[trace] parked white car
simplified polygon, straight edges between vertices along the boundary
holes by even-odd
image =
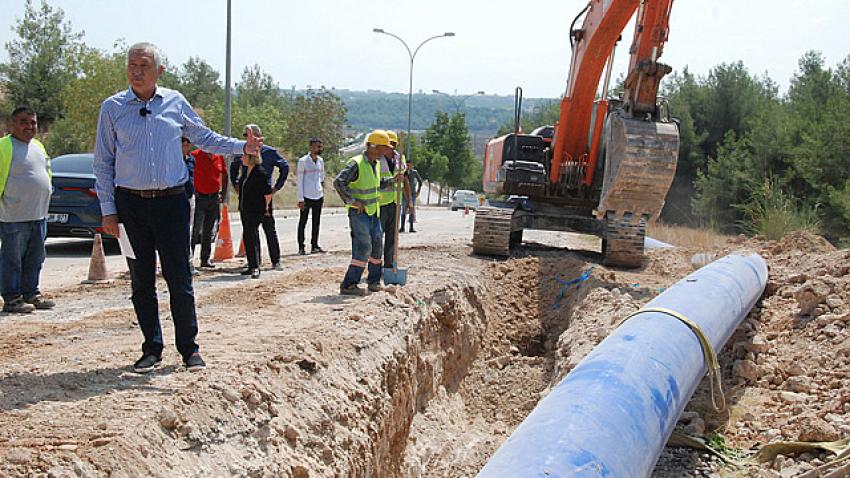
[[[473,190],[457,190],[454,194],[451,199],[450,207],[452,211],[468,208],[476,211],[479,206],[478,196]]]

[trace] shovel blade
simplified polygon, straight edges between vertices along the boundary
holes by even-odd
[[[384,268],[382,272],[383,280],[385,285],[406,285],[408,272],[406,268]]]

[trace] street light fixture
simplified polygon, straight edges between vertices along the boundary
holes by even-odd
[[[397,35],[380,28],[373,28],[373,33],[384,34],[390,36],[400,41],[406,49],[409,56],[410,63],[409,68],[409,90],[408,113],[408,118],[407,135],[405,143],[406,155],[407,160],[412,163],[410,151],[410,142],[412,123],[412,102],[413,80],[413,66],[416,55],[423,45],[432,40],[445,37],[454,37],[456,33],[450,32],[446,32],[440,35],[436,35],[428,38],[423,41],[412,51],[405,41]]]
[[[465,101],[470,98],[474,96],[481,96],[486,94],[484,90],[480,90],[475,93],[461,96],[459,100],[455,99],[456,95],[452,95],[435,89],[431,89],[433,94],[437,94],[444,95],[450,98],[455,106],[456,114],[460,113],[460,107],[462,104],[465,108]]]

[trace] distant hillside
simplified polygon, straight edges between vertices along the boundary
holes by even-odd
[[[459,110],[466,113],[469,130],[480,135],[493,134],[502,124],[513,120],[514,96],[482,95],[471,96],[465,99],[463,95],[453,96],[437,94],[414,93],[413,98],[413,107],[412,130],[423,130],[430,126],[438,109],[451,113]],[[376,128],[385,128],[403,130],[407,129],[408,95],[403,93],[388,93],[374,90],[364,91],[341,90],[337,89],[333,92],[341,97],[348,110],[347,123],[352,129],[361,131]],[[523,102],[523,111],[530,111],[536,104],[546,99],[534,98],[526,98]]]

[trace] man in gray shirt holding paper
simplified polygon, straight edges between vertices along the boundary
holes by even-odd
[[[48,309],[54,307],[55,303],[42,297],[39,290],[39,276],[45,257],[46,220],[50,197],[52,191],[49,158],[43,145],[35,137],[37,130],[37,117],[34,111],[26,107],[19,107],[13,111],[10,122],[11,134],[0,138],[0,281],[4,303],[2,312],[13,313],[30,313],[37,309]]]

